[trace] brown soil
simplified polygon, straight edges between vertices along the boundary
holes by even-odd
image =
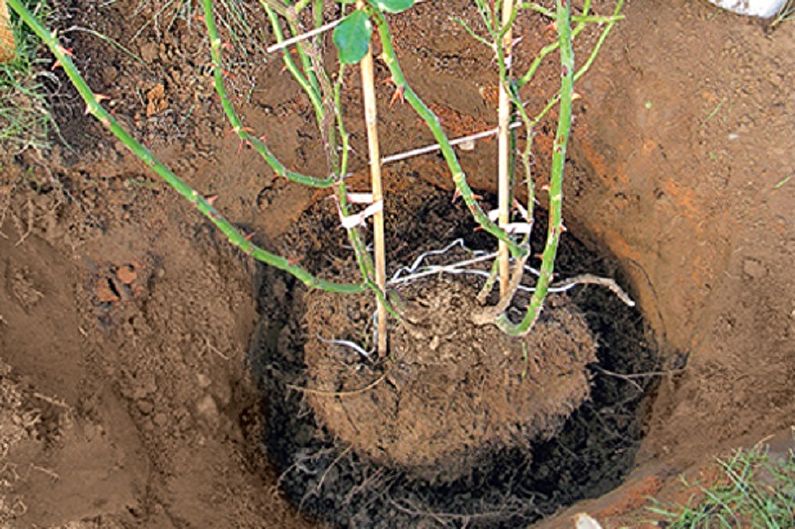
[[[246,353],[255,329],[268,330],[271,317],[257,325],[257,280],[279,289],[285,278],[256,274],[247,258],[230,251],[209,227],[86,116],[75,94],[63,83],[52,96],[66,146],[44,153],[3,154],[0,201],[0,523],[13,528],[314,528],[276,489],[278,475],[261,450],[261,438],[279,425],[264,424],[261,394]],[[568,227],[615,255],[659,341],[665,362],[650,374],[631,364],[602,366],[613,373],[639,375],[631,380],[599,372],[593,384],[612,383],[627,389],[639,381],[660,380],[645,439],[626,483],[598,504],[579,504],[572,509],[598,509],[606,528],[622,526],[643,499],[724,449],[757,440],[790,425],[795,414],[794,306],[795,186],[791,178],[794,159],[795,24],[785,23],[773,32],[759,23],[718,11],[706,2],[651,0],[629,3],[623,20],[580,85],[566,189]],[[112,97],[109,108],[179,174],[205,193],[219,193],[218,208],[272,247],[317,195],[273,177],[256,155],[228,135],[207,74],[208,52],[198,22],[156,14],[155,3],[126,1],[64,4],[62,27],[87,26],[129,47],[142,61],[83,31],[61,33],[93,88]],[[454,129],[494,122],[492,67],[487,56],[449,18],[450,13],[468,13],[464,2],[426,3],[394,20],[399,54],[415,87]],[[308,106],[276,60],[263,61],[254,45],[247,56],[234,55],[232,84],[248,124],[265,134],[286,165],[321,174],[323,154],[308,147],[315,139]],[[407,107],[389,107],[390,87],[378,85],[384,150],[390,154],[431,140]],[[423,181],[451,190],[443,164],[433,155],[386,168],[387,179],[404,188]],[[486,142],[459,154],[471,181],[478,189],[491,190],[495,145]],[[538,22],[523,28],[520,54],[536,50],[551,39]],[[536,107],[550,91],[558,70],[551,65],[540,72],[541,88],[526,95]],[[545,473],[547,490],[576,488],[577,470],[563,478]],[[551,128],[547,124],[536,141],[539,172],[543,172]],[[569,513],[547,520],[548,527],[571,527]],[[353,75],[345,101],[354,109],[359,97]],[[358,154],[367,152],[361,127],[353,129]],[[434,526],[427,516],[409,527]],[[587,444],[575,455],[589,458]]]
[[[480,410],[505,414],[504,397],[515,385],[510,373],[512,364],[519,375],[550,359],[547,350],[523,351],[520,344],[494,373],[496,392],[477,387],[495,356],[480,365],[440,365],[440,375],[460,373],[460,367],[471,367],[462,380],[444,380],[433,370],[419,370],[415,381],[398,359],[378,362],[347,349],[330,351],[317,335],[367,344],[374,307],[367,296],[341,304],[266,269],[258,292],[263,320],[252,348],[255,370],[262,378],[267,424],[265,442],[285,493],[303,512],[337,526],[378,527],[409,527],[435,520],[485,529],[512,528],[535,520],[578,498],[613,488],[626,473],[645,430],[646,392],[655,386],[650,378],[628,384],[620,378],[598,376],[599,369],[645,372],[656,368],[655,349],[638,314],[605,289],[582,288],[554,297],[539,323],[542,339],[561,320],[573,335],[559,344],[578,352],[585,342],[596,346],[595,361],[579,373],[589,386],[591,396],[555,419],[562,423],[556,436],[535,435],[527,425],[514,425],[514,435],[466,447],[422,466],[401,464],[373,445],[384,439],[367,440],[386,431],[381,422],[405,421],[400,415],[379,407],[385,400],[401,408],[407,400],[418,418],[441,407],[469,406],[475,433],[479,422],[491,422]],[[386,209],[391,211],[387,240],[391,253],[390,278],[406,263],[414,263],[419,255],[439,248],[440,241],[459,240],[462,244],[441,255],[427,257],[429,263],[441,264],[463,260],[479,249],[493,248],[489,237],[477,231],[467,209],[425,183],[417,182],[401,192],[395,182],[387,187]],[[285,236],[283,244],[311,270],[328,277],[352,279],[352,265],[342,229],[317,230],[317,226],[334,227],[339,219],[331,201],[321,201],[311,206]],[[407,311],[412,331],[396,329],[392,333],[421,334],[441,325],[420,307],[426,317],[412,316],[412,300],[439,305],[468,288],[472,296],[482,281],[466,275],[451,285],[431,278],[390,287],[398,305]],[[620,275],[613,261],[591,253],[567,232],[558,258],[561,267],[573,274],[587,270],[609,276]],[[462,395],[435,406],[433,400],[418,401],[411,392],[397,393],[407,382],[438,396],[458,383]],[[445,409],[445,418],[433,417],[422,425],[426,431],[439,427],[430,420],[446,420],[449,427],[438,432],[453,440],[462,433],[454,410]],[[414,443],[410,430],[406,439],[386,439],[393,448],[418,452],[440,446],[435,439]],[[343,438],[326,410],[317,410],[317,404],[335,407],[337,399],[342,411],[336,419],[352,436]],[[546,380],[542,399],[560,408],[555,389],[563,378]],[[477,329],[467,323],[470,313],[453,331],[480,337],[494,329]],[[415,357],[427,356],[434,336],[413,341]],[[521,291],[512,312],[526,305],[529,295]],[[572,351],[562,351],[552,364],[564,365]],[[543,234],[538,232],[532,242],[540,246]],[[343,365],[328,360],[345,355]],[[439,337],[437,351],[449,338]],[[494,343],[509,343],[501,334]],[[580,320],[578,334],[571,318]],[[330,367],[317,369],[317,359]]]
[[[591,394],[585,365],[596,360],[596,344],[578,308],[562,296],[551,300],[547,315],[525,339],[512,339],[493,326],[478,326],[471,322],[471,316],[481,308],[475,299],[476,290],[453,280],[444,279],[414,286],[400,293],[406,298],[405,316],[409,324],[396,327],[390,336],[390,355],[385,366],[367,365],[338,347],[316,337],[331,333],[354,336],[362,331],[372,310],[371,295],[357,299],[314,292],[307,293],[307,332],[309,339],[304,349],[311,389],[326,388],[321,393],[309,391],[307,397],[319,421],[344,444],[384,465],[397,465],[429,479],[453,479],[470,468],[478,453],[498,446],[525,445],[534,440],[550,438],[558,432],[566,417]]]

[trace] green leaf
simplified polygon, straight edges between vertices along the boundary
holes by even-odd
[[[415,4],[415,0],[374,0],[377,7],[383,11],[390,13],[399,13],[404,11],[410,8]]]
[[[345,64],[356,64],[363,58],[368,49],[371,37],[372,27],[367,14],[361,10],[356,10],[344,18],[335,28],[333,34],[333,41],[338,50],[340,61]]]

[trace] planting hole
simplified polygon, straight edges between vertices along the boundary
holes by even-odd
[[[475,298],[484,281],[477,270],[488,270],[489,260],[458,274],[433,274],[393,285],[391,299],[407,324],[391,326],[389,358],[379,358],[373,347],[374,301],[369,294],[341,296],[308,290],[285,275],[264,268],[259,298],[262,322],[252,348],[252,361],[262,386],[267,428],[263,438],[270,459],[278,471],[280,488],[301,512],[339,527],[522,527],[582,498],[597,496],[618,485],[631,466],[642,436],[653,378],[616,376],[654,371],[657,361],[652,339],[640,313],[621,302],[610,290],[591,284],[551,295],[537,325],[526,338],[509,338],[492,325],[477,326],[470,315],[481,308]],[[479,251],[493,251],[493,239],[476,231],[466,207],[451,203],[449,194],[415,181],[410,190],[388,193],[387,245],[392,263],[411,264],[424,255],[421,266],[450,264],[472,258]],[[283,242],[313,273],[340,280],[355,280],[355,265],[332,203],[322,200],[309,209]],[[557,263],[560,279],[587,272],[622,279],[620,265],[566,232]],[[545,229],[537,228],[533,248],[541,248]],[[517,310],[526,305],[529,293],[517,294]],[[393,269],[387,277],[406,277],[409,272]],[[547,220],[540,215],[535,226],[545,226]]]

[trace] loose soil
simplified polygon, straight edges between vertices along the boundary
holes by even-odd
[[[589,73],[580,84],[565,187],[567,226],[597,255],[614,255],[616,265],[562,258],[561,273],[595,272],[614,276],[631,289],[659,344],[660,362],[632,358],[633,346],[614,357],[599,353],[619,333],[595,286],[570,294],[599,341],[598,362],[590,368],[591,394],[551,440],[534,442],[530,463],[499,453],[477,480],[495,485],[474,497],[458,484],[431,490],[338,450],[332,437],[317,439],[310,398],[283,385],[306,384],[300,322],[287,323],[287,314],[303,314],[302,299],[288,277],[261,270],[232,250],[204,222],[83,113],[83,105],[62,79],[51,95],[65,145],[46,153],[3,153],[0,180],[0,524],[13,528],[301,528],[321,525],[310,520],[342,504],[348,524],[373,521],[373,482],[392,485],[384,527],[451,526],[464,520],[416,514],[428,503],[432,513],[487,513],[496,503],[505,515],[506,488],[534,476],[533,490],[552,493],[504,524],[515,528],[583,497],[605,496],[544,520],[544,527],[571,527],[570,513],[582,508],[598,514],[606,529],[642,523],[647,496],[674,488],[679,472],[699,468],[717,453],[789,427],[795,414],[795,303],[794,144],[795,25],[786,22],[776,29],[719,11],[703,1],[649,0],[632,2]],[[229,135],[211,86],[206,40],[194,15],[174,18],[154,3],[124,0],[98,3],[62,2],[61,36],[95,91],[110,95],[109,108],[154,152],[201,192],[221,195],[215,205],[262,244],[301,260],[318,241],[305,231],[298,240],[288,232],[306,209],[325,197],[273,177],[259,158]],[[494,79],[488,50],[478,48],[448,16],[471,13],[464,1],[426,2],[394,20],[397,47],[407,74],[453,135],[494,126]],[[258,42],[272,40],[256,17],[257,39],[229,54],[233,93],[247,124],[265,136],[286,165],[315,175],[325,171],[309,107],[278,61],[263,55]],[[431,137],[406,106],[389,107],[390,86],[378,84],[385,154],[431,142]],[[439,157],[429,156],[387,167],[386,178],[399,191],[426,181],[452,197],[450,180]],[[411,243],[451,211],[435,199],[417,210],[417,227],[389,242],[395,263],[424,251]],[[481,191],[493,191],[494,143],[484,142],[459,154],[472,184]],[[352,110],[353,168],[363,172],[365,147],[355,72],[352,68],[344,100]],[[528,57],[552,38],[541,20],[525,23],[517,56]],[[551,61],[526,96],[536,109],[551,92],[560,72]],[[339,236],[322,265],[332,277],[341,274],[348,254]],[[541,125],[536,142],[537,171],[543,175],[554,125]],[[438,242],[471,235],[471,227],[425,234]],[[636,386],[656,388],[652,408],[644,413]],[[297,447],[316,457],[287,472]],[[136,58],[92,34],[73,27],[88,27],[124,45]],[[283,309],[279,314],[266,309],[265,292]],[[323,475],[327,484],[334,474],[342,478],[311,495]],[[351,495],[351,475],[368,485]],[[626,401],[629,410],[589,403]],[[587,47],[597,35],[584,32],[578,46]],[[315,234],[338,230],[333,223],[314,227]],[[287,346],[262,349],[262,342]],[[388,76],[378,64],[379,81]]]
[[[447,278],[403,290],[406,324],[396,326],[390,336],[390,355],[383,365],[374,365],[319,338],[326,334],[356,337],[367,327],[374,307],[370,297],[355,299],[311,292],[306,303],[307,335],[305,354],[310,388],[333,388],[308,392],[307,398],[319,422],[343,443],[379,463],[409,469],[428,479],[451,479],[468,470],[477,452],[498,446],[524,445],[535,439],[548,439],[557,433],[565,418],[589,396],[590,388],[585,366],[596,360],[596,343],[578,309],[564,298],[552,301],[545,317],[526,339],[512,339],[493,326],[477,326],[470,317],[483,308],[475,300],[477,290]],[[375,381],[383,380],[367,391],[362,390]]]

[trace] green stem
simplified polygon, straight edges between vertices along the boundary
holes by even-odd
[[[497,320],[498,326],[509,335],[522,336],[528,333],[539,317],[553,276],[554,266],[560,235],[563,230],[562,217],[562,205],[563,181],[567,147],[571,128],[572,101],[574,78],[574,58],[570,20],[570,0],[556,0],[557,10],[556,22],[560,47],[561,79],[559,115],[556,135],[553,146],[553,153],[549,189],[549,220],[547,238],[543,253],[539,277],[525,315],[520,323],[514,325],[504,313]]]
[[[330,172],[336,176],[335,194],[342,215],[346,216],[350,213],[344,176],[347,172],[350,148],[350,138],[344,125],[342,110],[341,92],[344,75],[344,64],[340,64],[336,84],[332,84],[322,62],[322,55],[316,40],[310,44],[298,43],[299,54],[302,58],[304,73],[315,81],[310,83],[292,59],[288,50],[284,50],[284,60],[288,70],[308,95],[315,110],[317,124],[324,142]],[[373,280],[375,273],[374,265],[359,230],[355,227],[347,230],[347,235],[354,252],[355,259],[363,280],[368,287],[375,291],[377,298],[383,300],[388,312],[397,317],[395,312]],[[275,0],[259,0],[270,19],[277,42],[282,42],[284,38],[279,22],[272,9]],[[292,33],[297,34],[298,23],[296,13],[307,6],[308,2],[303,6],[285,9],[284,16]],[[315,27],[322,25],[322,12],[318,18],[318,4],[313,4]],[[336,125],[341,143],[341,157],[337,150]]]
[[[316,114],[317,121],[321,122],[323,118],[322,111],[322,106],[320,102],[320,95],[316,79],[313,83],[314,76],[311,70],[308,58],[302,46],[297,46],[298,52],[302,62],[303,73],[298,67],[290,54],[289,49],[284,49],[282,55],[285,66],[310,99]],[[278,43],[283,42],[284,36],[278,19],[272,5],[277,2],[265,0],[260,0],[261,5],[265,10],[271,24],[272,30]],[[295,32],[287,14],[285,14],[291,31]]]
[[[618,0],[614,12],[614,16],[615,20],[606,24],[604,28],[585,63],[575,72],[574,79],[575,84],[590,69],[599,53],[602,46],[618,19],[616,17],[621,11],[624,4],[624,0]],[[533,125],[538,124],[543,117],[560,101],[560,92],[559,92],[549,100],[546,105],[533,119]]]
[[[300,14],[309,4],[312,0],[299,0],[295,5],[294,7],[296,14]]]
[[[299,42],[295,46],[304,71],[311,84],[315,91],[320,92],[320,87],[318,83],[316,73],[313,68],[306,50],[305,42]],[[298,17],[295,11],[288,9],[287,20],[290,30],[293,35],[296,35],[300,33]],[[285,53],[289,53],[289,51],[285,49]]]
[[[214,73],[214,87],[220,99],[225,114],[232,127],[233,131],[239,136],[240,140],[248,143],[255,149],[277,175],[284,177],[293,182],[316,188],[327,188],[332,186],[336,179],[332,176],[321,178],[304,175],[287,169],[268,148],[263,141],[250,133],[245,129],[232,104],[225,87],[221,50],[221,43],[213,12],[213,0],[202,0],[205,22],[210,40],[211,54]]]
[[[572,22],[581,23],[581,22],[602,24],[614,21],[623,20],[625,17],[621,15],[608,16],[588,15],[588,9],[584,7],[583,13],[579,15],[573,14],[571,17]],[[520,5],[520,9],[527,9],[538,13],[552,19],[556,18],[555,12],[542,6],[535,2],[525,2]]]
[[[379,34],[382,46],[382,54],[381,58],[390,71],[396,89],[401,90],[405,99],[429,128],[440,147],[441,152],[452,174],[452,178],[456,188],[476,221],[484,230],[500,240],[506,242],[512,255],[516,257],[525,255],[528,250],[514,242],[507,233],[490,220],[478,203],[471,188],[467,183],[465,174],[437,116],[427,106],[408,84],[397,59],[392,42],[390,30],[383,14],[373,7],[372,12]]]
[[[309,287],[340,293],[361,293],[369,287],[366,283],[354,284],[332,282],[317,277],[301,267],[292,264],[285,258],[272,253],[252,243],[233,225],[228,221],[199,193],[178,177],[166,166],[154,157],[152,153],[126,131],[111,114],[100,105],[95,95],[70,58],[66,49],[59,44],[52,32],[45,28],[25,6],[22,0],[7,0],[7,4],[19,15],[21,19],[48,47],[87,106],[87,112],[92,115],[148,167],[159,176],[172,188],[189,202],[227,237],[230,243],[255,259],[292,275]]]
[[[336,191],[342,214],[348,215],[347,189],[343,178],[347,173],[350,148],[350,136],[345,126],[342,111],[341,93],[344,78],[345,64],[340,63],[336,81],[333,86],[334,100],[334,110],[341,146],[340,164],[338,173],[340,176]],[[354,252],[361,275],[368,279],[374,278],[375,271],[374,264],[359,231],[355,228],[348,230],[348,237]],[[393,313],[391,305],[385,302],[388,312]]]
[[[466,21],[459,17],[452,17],[453,21],[458,24],[474,39],[484,45],[488,48],[492,50],[494,49],[494,44],[488,40],[477,33]]]
[[[496,40],[496,36],[498,25],[495,19],[494,14],[490,7],[485,0],[474,0],[478,11],[486,28],[493,40]]]
[[[536,73],[542,62],[547,56],[557,50],[560,46],[560,41],[558,40],[543,47],[536,56],[525,74],[517,82],[518,88],[520,89],[530,82]],[[584,30],[587,25],[585,22],[580,22],[574,29],[572,35],[572,41]],[[587,16],[590,9],[591,0],[585,0],[583,7],[583,14]],[[548,10],[547,16],[554,18],[555,14]],[[527,5],[526,3],[523,7]]]

